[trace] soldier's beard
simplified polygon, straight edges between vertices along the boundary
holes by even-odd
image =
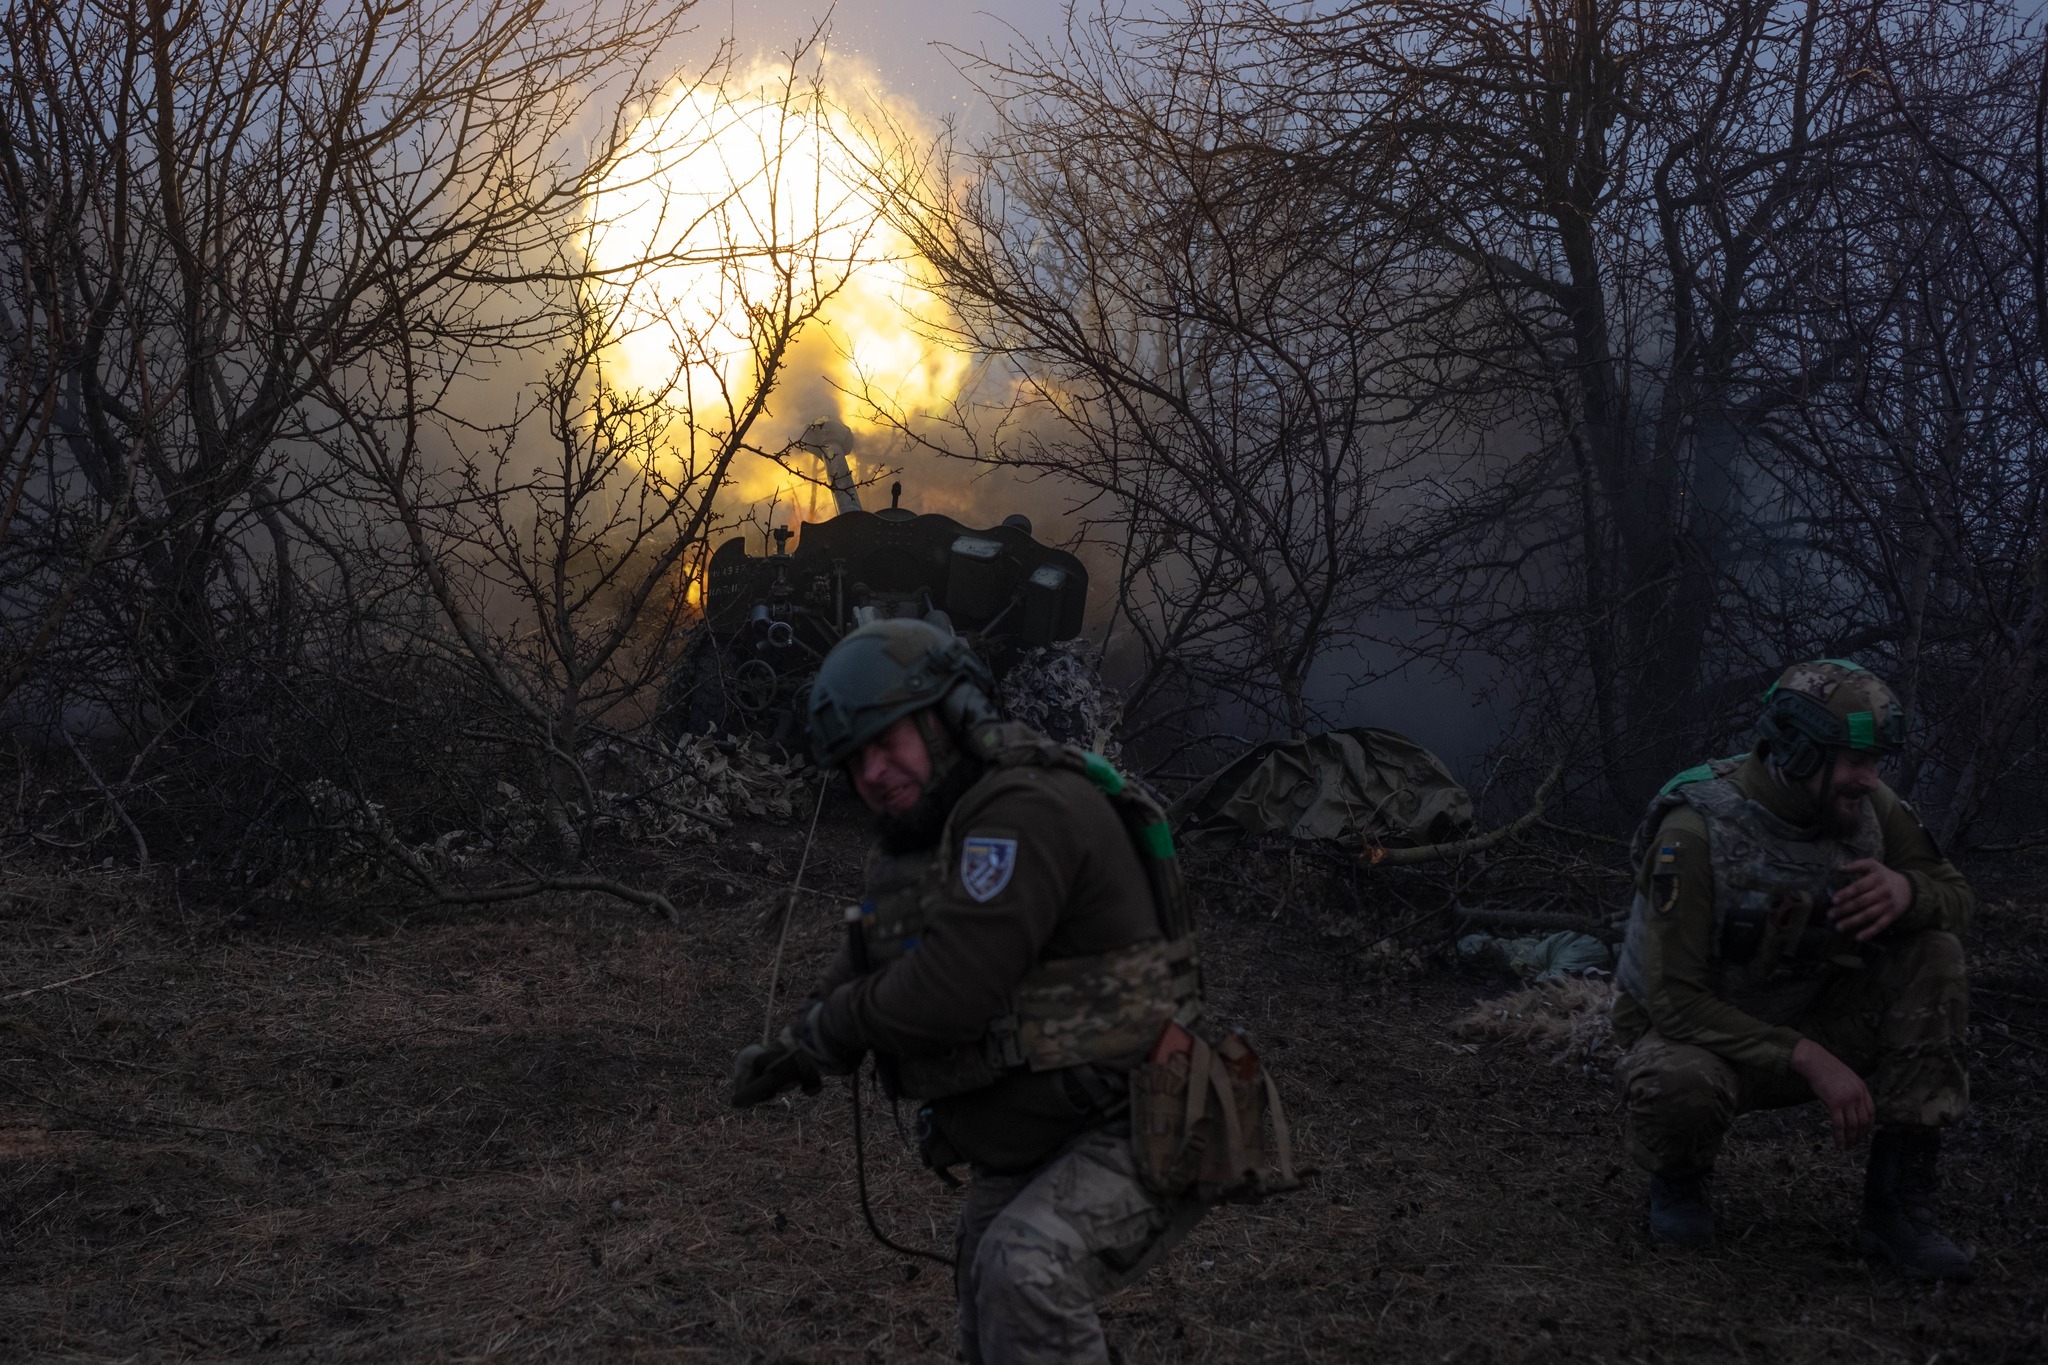
[[[1802,780],[1790,777],[1775,757],[1767,758],[1770,775],[1787,798],[1788,808],[1779,813],[1796,827],[1816,838],[1844,839],[1856,833],[1861,825],[1863,799],[1870,794],[1868,789],[1848,790],[1835,785],[1832,774],[1833,755],[1829,754],[1825,761],[1829,766],[1822,774]]]
[[[1850,798],[1835,796],[1828,801],[1821,812],[1818,828],[1823,835],[1837,839],[1843,839],[1855,834],[1860,824],[1861,810],[1860,798]]]
[[[884,850],[894,855],[911,852],[936,843],[954,806],[985,772],[985,765],[958,745],[942,723],[920,717],[920,727],[930,756],[933,774],[916,804],[900,814],[878,813],[875,819],[876,837]]]
[[[1815,827],[1820,836],[1839,840],[1846,839],[1855,834],[1861,825],[1863,799],[1870,794],[1868,790],[1854,787],[1846,788],[1836,785],[1831,771],[1823,779],[1818,795]],[[1828,762],[1834,762],[1831,754]]]

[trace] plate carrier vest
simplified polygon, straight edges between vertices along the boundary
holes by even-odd
[[[1825,922],[1824,911],[1835,889],[1835,870],[1847,862],[1882,854],[1882,834],[1872,802],[1863,800],[1857,830],[1847,838],[1813,838],[1743,795],[1730,779],[1745,759],[1738,757],[1713,761],[1679,774],[1654,798],[1630,845],[1631,864],[1641,869],[1666,814],[1682,804],[1698,811],[1706,822],[1715,892],[1710,987],[1714,995],[1769,1025],[1789,1024],[1811,1005],[1825,986],[1824,967],[1862,968],[1852,944]],[[1633,896],[1616,979],[1637,1001],[1647,1001],[1640,947],[1649,916],[1660,912],[1640,887]]]
[[[1155,1042],[1164,1023],[1200,1001],[1200,982],[1187,901],[1166,817],[1158,804],[1099,755],[1053,741],[1019,724],[993,723],[977,726],[970,739],[976,753],[992,769],[1031,766],[1063,769],[1087,777],[1117,812],[1147,877],[1162,937],[1094,955],[1041,960],[1028,971],[1011,998],[1009,1012],[991,1021],[982,1039],[940,1056],[884,1058],[884,1084],[903,1099],[934,1099],[982,1089],[1014,1070],[1048,1071],[1086,1064],[1135,1061]],[[878,970],[916,948],[951,873],[954,829],[949,817],[935,850],[902,855],[870,854],[866,898],[856,912],[857,957],[864,971]]]

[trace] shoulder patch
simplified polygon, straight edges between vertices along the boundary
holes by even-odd
[[[960,881],[967,895],[977,903],[986,903],[1002,892],[1010,882],[1017,862],[1018,841],[1014,839],[971,835],[963,841],[960,857]]]
[[[1676,843],[1667,843],[1658,848],[1652,872],[1653,903],[1658,913],[1670,913],[1676,906],[1679,893],[1679,878],[1677,869],[1678,849]]]

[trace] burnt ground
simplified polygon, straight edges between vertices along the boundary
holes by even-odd
[[[941,1361],[952,1358],[948,1277],[870,1242],[857,1211],[845,1089],[735,1114],[722,1098],[731,1053],[759,1032],[772,942],[761,921],[799,836],[765,829],[650,869],[684,908],[681,929],[587,898],[501,910],[383,914],[281,908],[225,918],[129,876],[0,870],[0,1359],[99,1359]],[[1829,1150],[1815,1108],[1743,1120],[1723,1162],[1721,1249],[1689,1258],[1652,1251],[1638,1233],[1644,1180],[1619,1157],[1617,1109],[1607,1080],[1506,1045],[1460,1042],[1449,1021],[1502,984],[1409,965],[1295,916],[1220,912],[1207,929],[1213,999],[1263,1042],[1321,1178],[1313,1189],[1260,1207],[1217,1210],[1169,1262],[1105,1310],[1110,1336],[1125,1361],[2021,1361],[2048,1355],[2048,1209],[2042,1202],[2048,1121],[2048,867],[1994,867],[1976,951],[1978,1104],[1947,1165],[1954,1231],[1979,1247],[1979,1283],[1957,1292],[1910,1286],[1845,1251],[1862,1163]],[[868,1162],[879,1218],[900,1240],[941,1247],[956,1198],[914,1165],[885,1110],[869,1109]],[[836,902],[822,893],[800,905],[785,981],[807,982],[834,942]],[[830,892],[851,887],[856,831],[828,827],[812,880]]]

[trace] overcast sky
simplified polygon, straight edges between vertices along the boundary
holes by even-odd
[[[701,0],[693,16],[698,30],[696,47],[707,50],[730,31],[735,35],[743,65],[750,57],[773,57],[786,51],[829,15],[832,48],[841,54],[861,58],[878,72],[891,92],[912,101],[924,114],[936,118],[968,112],[973,94],[956,69],[957,56],[944,46],[1001,54],[1019,34],[1037,41],[1061,28],[1064,12],[1063,0],[1011,0],[1000,6],[985,7],[934,0],[841,0],[835,7],[818,0]]]

